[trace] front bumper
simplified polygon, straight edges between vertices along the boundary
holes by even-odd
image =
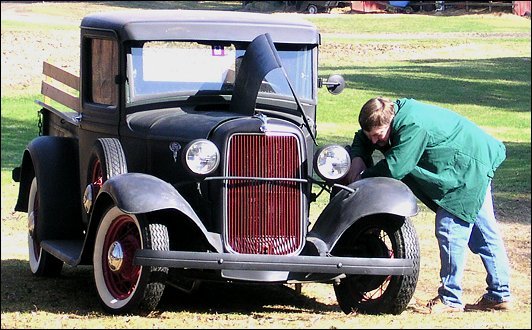
[[[414,263],[412,259],[369,258],[351,257],[303,256],[237,254],[178,251],[159,251],[147,249],[138,249],[135,255],[134,264],[144,266],[153,266],[186,269],[248,270],[261,271],[285,271],[303,273],[348,274],[379,275],[411,275],[414,271]]]

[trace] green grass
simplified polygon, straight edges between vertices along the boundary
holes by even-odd
[[[12,214],[18,191],[18,184],[13,181],[11,177],[11,172],[14,167],[19,166],[22,157],[22,153],[29,141],[38,135],[38,122],[37,111],[39,108],[33,101],[37,97],[27,96],[7,96],[2,93],[1,104],[1,178],[2,204],[1,208],[2,226],[2,234],[6,230],[21,223],[17,222],[7,221],[8,217]]]
[[[524,20],[518,17],[496,16],[485,17],[472,15],[466,16],[443,16],[421,15],[356,15],[355,18],[351,15],[342,15],[331,19],[327,17],[308,17],[307,19],[317,25],[323,33],[345,33],[349,34],[370,33],[387,33],[392,34],[396,33],[400,34],[409,33],[417,34],[421,32],[426,33],[440,33],[473,32],[479,33],[498,32],[530,32],[530,21]]]
[[[410,97],[448,107],[466,116],[482,126],[497,128],[512,127],[512,132],[501,132],[499,137],[530,142],[530,59],[515,57],[480,60],[425,60],[394,62],[390,61],[384,63],[361,65],[355,63],[343,66],[332,63],[322,67],[328,72],[342,72],[348,86],[347,92],[352,94],[348,96],[336,97],[340,103],[334,104],[334,111],[319,111],[318,122],[342,122],[352,120],[365,100],[356,94],[363,94],[368,97],[380,95],[391,97]],[[320,93],[320,100],[327,104],[336,102],[335,97]],[[351,98],[352,102],[340,102]]]
[[[38,97],[36,96],[13,97],[3,96],[1,102],[1,138],[3,142],[1,152],[1,164],[2,171],[10,171],[14,166],[18,166],[22,156],[21,152],[32,138],[38,136],[38,117],[37,115],[39,106],[32,102]]]

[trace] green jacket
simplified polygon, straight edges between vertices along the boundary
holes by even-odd
[[[395,104],[395,114],[390,135],[390,147],[380,148],[372,144],[361,130],[355,133],[350,152],[351,157],[362,157],[368,167],[361,177],[385,176],[401,180],[407,184],[416,196],[435,212],[439,206],[463,220],[473,223],[483,203],[487,189],[496,169],[504,160],[506,151],[505,146],[466,118],[446,109],[422,103],[413,99],[398,99]],[[381,150],[385,157],[374,165],[371,156],[375,149]]]

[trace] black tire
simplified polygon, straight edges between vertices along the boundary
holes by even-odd
[[[105,181],[116,175],[123,174],[128,172],[126,160],[124,152],[120,143],[116,138],[99,138],[92,149],[89,161],[86,184],[88,185],[85,194],[90,194],[90,196],[85,196],[85,204],[88,197],[89,201],[94,201],[97,194]],[[86,211],[89,212],[90,204],[89,204]]]
[[[413,295],[417,284],[420,264],[420,253],[418,237],[414,227],[409,218],[380,215],[362,219],[344,235],[332,253],[336,256],[367,257],[402,258],[414,259],[414,271],[412,275],[352,275],[340,280],[339,284],[334,284],[334,290],[340,307],[344,313],[349,314],[353,312],[368,314],[400,314],[405,310]]]
[[[30,269],[32,273],[38,276],[49,277],[54,277],[59,275],[63,266],[63,262],[41,248],[40,241],[35,232],[35,228],[37,228],[37,223],[42,220],[39,216],[40,205],[40,193],[38,186],[37,178],[34,177],[31,184],[28,202],[28,238],[29,260]]]
[[[312,5],[312,4],[307,7],[307,13],[310,14],[316,14],[318,13],[318,9],[316,5]]]
[[[150,223],[145,215],[126,214],[114,205],[105,211],[96,234],[93,257],[94,273],[95,282],[100,300],[105,310],[114,314],[120,314],[130,312],[155,310],[164,292],[168,271],[168,267],[149,267],[133,265],[134,252],[139,248],[169,251],[169,238],[166,225],[156,223]]]

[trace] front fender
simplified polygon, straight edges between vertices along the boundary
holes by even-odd
[[[418,211],[417,201],[414,195],[408,187],[402,182],[395,179],[383,177],[365,178],[364,179],[351,183],[348,187],[355,191],[351,192],[344,189],[332,198],[330,202],[324,209],[318,218],[308,236],[324,242],[317,246],[321,253],[331,251],[338,240],[348,228],[350,228],[356,221],[369,215],[386,213],[406,217],[410,217],[416,215]]]
[[[108,179],[103,185],[99,192],[94,206],[94,210],[101,210],[109,196],[116,206],[124,212],[131,214],[136,214],[147,213],[167,209],[171,209],[179,211],[191,220],[201,231],[207,240],[218,252],[222,251],[221,239],[214,234],[207,231],[204,225],[190,205],[179,193],[172,185],[156,177],[147,174],[139,173],[125,173],[125,174],[114,176]],[[91,217],[91,224],[95,216],[94,213]]]

